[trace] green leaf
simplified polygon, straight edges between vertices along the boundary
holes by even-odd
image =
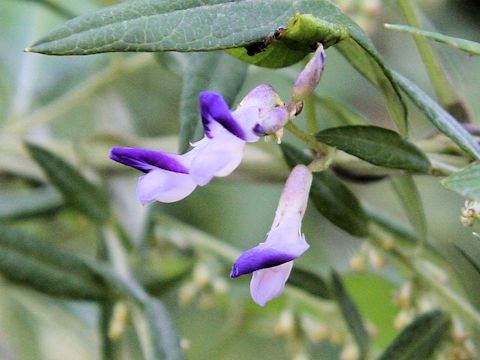
[[[448,316],[444,313],[438,310],[422,314],[415,318],[394,340],[385,351],[377,360],[423,360],[428,358],[441,345],[443,337],[448,334],[450,326],[450,321]]]
[[[480,275],[480,259],[478,256],[480,253],[480,244],[478,239],[471,241],[464,241],[464,245],[459,243],[454,244],[455,247],[462,255],[475,270]]]
[[[456,192],[464,196],[473,200],[480,200],[480,162],[477,161],[459,172],[453,174],[446,178],[441,181],[442,185],[448,189]]]
[[[61,195],[53,188],[49,186],[42,187],[30,190],[21,190],[7,193],[7,194],[0,195],[0,219],[14,219],[12,220],[29,218],[51,213],[59,209],[64,204]]]
[[[314,94],[315,101],[321,105],[321,110],[326,113],[327,117],[334,119],[337,124],[342,126],[347,125],[369,125],[369,121],[360,114],[351,108],[347,105],[340,102],[329,97],[321,96],[317,96]]]
[[[325,299],[330,299],[331,295],[330,291],[326,282],[321,276],[315,273],[302,269],[297,266],[295,266],[290,274],[288,281],[288,284],[299,288],[315,296]]]
[[[359,202],[355,196],[331,171],[327,170],[320,173],[314,173],[310,194],[310,198],[318,211],[330,221],[342,229],[355,236],[364,237],[368,235],[368,220]],[[293,168],[296,164],[306,164],[310,163],[312,159],[301,151],[286,143],[282,143],[281,149],[288,165]]]
[[[109,217],[109,208],[107,199],[105,193],[85,179],[82,174],[75,169],[75,168],[53,153],[37,145],[30,143],[26,143],[27,149],[32,157],[43,170],[52,184],[57,188],[64,198],[65,202],[94,221],[99,222],[105,222]]]
[[[361,359],[365,359],[368,353],[370,345],[370,339],[362,318],[355,304],[350,297],[345,288],[338,274],[332,269],[331,275],[333,291],[341,310],[343,316],[360,350]]]
[[[68,18],[75,17],[74,13],[64,7],[55,1],[45,0],[23,0],[39,4],[63,17]]]
[[[6,278],[15,283],[24,285],[46,294],[72,299],[97,301],[107,298],[106,291],[95,275],[81,258],[43,242],[30,235],[20,231],[1,226],[0,231],[0,273]]]
[[[466,52],[473,55],[480,55],[480,43],[472,41],[445,35],[435,32],[423,30],[415,27],[405,25],[389,24],[385,24],[385,28],[396,31],[407,32],[415,36],[423,36],[441,43],[446,44],[453,47]]]
[[[467,153],[476,159],[480,159],[480,147],[472,136],[463,128],[461,124],[437,103],[433,100],[422,90],[414,83],[398,73],[394,72],[394,78],[401,88],[418,108],[423,111],[429,120],[437,129],[448,137]]]
[[[207,52],[205,53],[188,54],[184,83],[181,97],[180,110],[180,132],[179,136],[180,146],[180,153],[187,151],[191,143],[195,141],[195,136],[199,129],[200,120],[199,103],[199,92],[206,90],[211,90],[221,93],[231,107],[246,78],[248,65],[223,53],[217,52]]]
[[[420,195],[412,176],[410,175],[403,176],[396,176],[391,178],[391,182],[396,193],[403,206],[403,207],[408,218],[420,239],[426,239],[427,233],[427,226],[426,219]]]
[[[396,132],[386,129],[374,126],[343,126],[324,130],[316,134],[316,138],[321,142],[339,149],[373,164],[384,167],[402,169],[414,172],[427,173],[430,167],[430,163],[427,157],[413,144],[405,140]]]

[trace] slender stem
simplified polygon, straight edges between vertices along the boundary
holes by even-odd
[[[6,131],[24,133],[34,125],[48,123],[48,122],[70,110],[86,99],[90,97],[101,88],[124,76],[135,72],[154,62],[154,58],[152,54],[143,54],[120,59],[112,63],[100,71],[92,75],[83,82],[54,101],[38,109],[30,115],[26,117],[18,119],[8,119]]]
[[[426,39],[421,36],[413,36],[415,43],[424,63],[438,99],[445,108],[462,103],[457,93],[453,87],[438,58],[434,51]],[[399,4],[408,25],[419,28],[423,28],[417,12],[411,0],[399,0]]]
[[[329,148],[327,145],[321,143],[313,136],[307,133],[302,130],[291,121],[289,121],[285,127],[288,131],[289,131],[295,136],[310,146],[310,148],[319,152],[323,153],[327,153]]]
[[[406,254],[397,247],[385,247],[382,243],[382,235],[375,227],[371,227],[371,235],[369,239],[372,244],[381,250],[386,252],[408,268],[420,282],[439,294],[441,298],[447,301],[450,305],[453,308],[464,315],[466,320],[473,322],[476,325],[480,325],[480,314],[474,307],[447,285],[437,280],[435,276],[432,272],[429,267],[425,266],[424,259],[420,260],[417,256],[413,257],[409,254]]]

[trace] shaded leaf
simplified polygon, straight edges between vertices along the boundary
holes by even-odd
[[[331,295],[330,291],[326,282],[321,276],[315,273],[302,269],[297,266],[295,266],[292,270],[288,279],[288,284],[295,286],[315,296],[326,299],[330,299]]]
[[[454,117],[453,117],[414,83],[398,73],[394,72],[394,78],[400,87],[408,96],[417,107],[424,112],[424,113],[429,120],[437,129],[448,137],[467,153],[476,159],[480,159],[480,147],[475,140]]]
[[[456,192],[464,196],[473,200],[480,200],[480,162],[475,162],[461,171],[453,174],[446,178],[441,181],[442,185],[448,189]]]
[[[403,206],[405,212],[409,220],[416,232],[418,237],[421,239],[426,239],[427,233],[427,224],[425,215],[420,195],[412,176],[410,175],[403,176],[391,177],[391,182],[397,195]]]
[[[450,326],[450,321],[448,316],[443,312],[436,310],[417,316],[394,340],[385,351],[377,360],[389,360],[393,359],[398,360],[422,360],[426,359],[441,345],[443,337],[448,334]]]
[[[367,355],[369,350],[370,342],[369,336],[362,318],[355,304],[350,297],[345,288],[338,274],[332,270],[331,275],[333,291],[341,310],[343,316],[360,350],[361,358],[364,359]]]
[[[385,24],[385,28],[389,29],[403,32],[407,32],[415,36],[423,36],[436,41],[453,47],[466,52],[473,55],[480,55],[480,43],[472,41],[454,37],[449,36],[441,34],[441,33],[423,30],[415,27],[405,25],[389,24]]]
[[[54,188],[47,186],[36,188],[37,189],[14,191],[0,196],[0,219],[23,219],[51,213],[57,210],[64,204],[61,196]]]
[[[355,196],[331,171],[327,170],[320,173],[314,173],[310,194],[310,198],[318,211],[329,220],[336,225],[351,234],[355,236],[363,237],[368,235],[368,220],[359,202]],[[292,167],[298,164],[308,164],[312,159],[307,155],[290,145],[282,143],[281,149],[288,165]]]
[[[470,251],[465,247],[457,243],[456,245],[455,243],[455,247],[462,255],[472,266],[476,271],[479,275],[480,273],[480,258],[477,258],[479,257],[473,255],[471,251]],[[476,253],[480,253],[480,247],[476,246]]]
[[[1,226],[0,231],[0,271],[4,277],[15,283],[24,285],[49,295],[58,296],[71,299],[86,300],[101,300],[107,297],[106,290],[98,280],[95,273],[90,270],[83,260],[74,255],[43,242],[30,235],[23,232]]]
[[[247,73],[247,64],[220,52],[207,52],[188,55],[180,106],[180,120],[179,149],[180,153],[187,151],[191,143],[195,141],[195,136],[200,127],[199,95],[200,91],[209,90],[220,92],[231,107],[245,80]]]
[[[82,174],[75,169],[75,168],[53,153],[37,145],[28,142],[26,145],[30,154],[37,163],[43,170],[53,185],[57,188],[64,198],[66,203],[96,222],[103,222],[107,220],[109,216],[109,211],[108,202],[105,193],[85,179]]]
[[[408,170],[413,172],[426,173],[430,167],[430,163],[427,157],[413,144],[405,140],[396,132],[376,126],[343,126],[323,130],[316,134],[316,138],[321,142],[339,149],[378,166]]]

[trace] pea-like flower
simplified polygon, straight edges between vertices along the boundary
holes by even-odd
[[[168,203],[178,201],[189,195],[196,187],[205,185],[215,176],[220,177],[228,175],[238,167],[242,159],[246,142],[256,142],[261,134],[254,133],[255,127],[267,118],[269,124],[276,121],[283,124],[288,120],[288,113],[284,105],[273,88],[268,85],[260,85],[248,93],[240,103],[236,110],[232,112],[221,95],[215,92],[205,91],[200,94],[200,112],[205,135],[203,139],[193,144],[193,149],[182,155],[166,152],[129,148],[112,148],[110,155],[111,159],[144,172],[138,182],[136,196],[143,205],[156,201]]]
[[[326,54],[322,44],[319,44],[317,49],[312,57],[300,74],[298,76],[292,90],[292,101],[302,101],[312,93],[318,84],[321,78],[324,69],[326,58]]]
[[[263,306],[269,301],[283,293],[285,284],[293,267],[293,261],[305,252],[309,247],[301,230],[301,223],[307,206],[309,193],[312,181],[312,175],[306,165],[297,165],[291,172],[288,178],[278,204],[274,220],[266,241],[246,251],[237,259],[232,268],[230,276],[234,278],[253,272],[250,288],[251,296],[256,303]]]

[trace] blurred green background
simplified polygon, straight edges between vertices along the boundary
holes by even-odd
[[[54,57],[25,53],[23,49],[66,19],[37,1],[2,0],[0,6],[0,126],[7,127],[14,123],[21,124],[15,132],[0,132],[0,209],[9,202],[9,194],[37,185],[44,178],[21,144],[26,139],[45,144],[91,175],[91,169],[100,170],[112,198],[115,211],[133,238],[139,240],[147,211],[135,199],[136,171],[122,169],[108,160],[109,147],[140,143],[163,150],[175,150],[183,69],[186,57],[195,55],[170,54],[153,57],[133,73],[116,75],[105,83],[92,87],[79,100],[54,114],[46,123],[41,123],[42,109],[53,106],[71,90],[89,81],[108,64],[132,55],[108,54],[79,57]],[[217,277],[227,282],[228,293],[217,296],[204,292],[182,306],[177,293],[186,283],[180,283],[162,295],[171,311],[185,345],[187,359],[290,359],[283,337],[275,335],[273,330],[282,308],[294,305],[283,297],[273,301],[264,308],[257,307],[249,298],[248,279],[228,280],[228,264],[218,265]],[[0,273],[0,359],[11,360],[98,359],[100,343],[96,328],[97,308],[92,304],[54,299],[3,280]],[[179,203],[153,205],[241,249],[250,248],[262,240],[269,229],[287,170],[279,159],[277,179],[260,182],[247,167],[257,160],[253,152],[233,177],[215,180]],[[392,322],[398,311],[392,301],[393,289],[401,284],[403,277],[388,264],[382,271],[352,274],[348,262],[361,243],[319,216],[313,208],[309,208],[303,228],[311,249],[296,263],[317,273],[326,273],[331,266],[347,275],[347,286],[366,318],[380,330],[375,343],[382,348],[397,334]],[[435,178],[416,177],[428,219],[429,242],[450,259],[461,278],[479,277],[453,249],[453,241],[471,237],[471,231],[462,227],[458,219],[464,199],[443,188]],[[380,2],[381,13],[358,19],[369,33],[378,49],[392,67],[415,81],[428,92],[432,92],[423,64],[409,35],[383,29],[382,23],[404,23],[393,1]],[[342,101],[356,108],[378,125],[391,127],[381,96],[332,48],[327,51],[328,64],[317,92]],[[91,255],[95,253],[96,232],[79,214],[63,209],[41,217],[17,221],[1,220],[34,233],[46,241],[79,254]],[[444,34],[480,41],[479,4],[475,1],[425,1],[417,1],[434,27]],[[478,59],[441,45],[435,45],[460,94],[470,106],[475,121],[480,115],[480,63]],[[404,220],[406,216],[388,181],[365,185],[348,184],[360,198]],[[252,67],[238,99],[259,83],[269,83],[287,100],[290,92],[292,78],[301,68],[297,65],[283,70],[271,70]],[[107,1],[86,0],[81,2],[58,0],[58,4],[73,14],[81,14],[105,5]],[[308,345],[313,359],[337,359],[339,349],[324,343]],[[432,132],[432,128],[419,113],[412,109],[414,136],[419,138]],[[132,334],[123,345],[129,359],[140,358],[137,338]],[[201,261],[211,267],[218,262],[212,254],[200,253]],[[468,287],[470,298],[479,303],[480,289]],[[278,152],[272,144],[251,145],[272,152],[280,159]],[[153,250],[162,261],[162,244]],[[325,127],[331,125],[325,117]]]

